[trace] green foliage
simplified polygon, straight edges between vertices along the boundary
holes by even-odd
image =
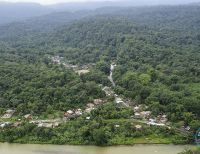
[[[120,108],[111,104],[108,104],[101,106],[97,109],[99,110],[95,110],[91,112],[92,117],[95,119],[102,119],[100,118],[107,119],[111,119],[126,118],[130,118],[131,116],[132,114],[133,116],[133,112],[132,110],[128,108],[129,109],[125,108]]]
[[[143,85],[147,85],[151,80],[151,76],[147,74],[142,74],[139,76],[139,80]]]
[[[154,114],[165,113],[172,122],[184,121],[184,123],[191,125],[193,129],[199,128],[200,108],[200,95],[199,91],[200,75],[200,45],[200,29],[200,6],[189,6],[169,6],[141,8],[125,8],[106,10],[107,9],[100,10],[93,16],[89,16],[95,11],[79,13],[67,20],[71,24],[56,19],[43,17],[39,24],[35,20],[31,20],[20,23],[15,23],[5,26],[0,26],[0,114],[9,108],[16,108],[18,113],[23,114],[28,113],[39,114],[43,113],[45,114],[55,112],[55,110],[62,111],[72,108],[85,107],[86,103],[90,102],[95,98],[103,98],[105,95],[97,84],[110,85],[107,77],[109,73],[109,67],[111,62],[118,64],[113,73],[116,86],[114,90],[119,94],[132,99],[139,103],[148,105]],[[60,134],[57,129],[55,134],[48,130],[42,130],[46,139],[50,136],[49,140],[54,143],[64,143],[107,144],[117,144],[117,139],[121,138],[121,142],[126,143],[125,139],[137,136],[138,137],[143,135],[137,131],[131,132],[130,123],[116,131],[109,123],[100,121],[102,118],[107,120],[119,118],[128,118],[131,113],[129,110],[116,108],[108,105],[100,108],[98,111],[93,111],[90,116],[95,120],[88,124],[83,120],[62,126],[64,135]],[[87,74],[79,76],[72,71],[67,69],[63,66],[54,65],[49,58],[57,55],[62,56],[68,63],[82,66],[86,64],[91,66],[91,71]],[[16,140],[16,133],[10,130],[6,133],[13,137],[7,139],[4,135],[5,141],[11,141]],[[95,131],[100,138],[106,137],[101,143],[94,134]],[[145,130],[143,134],[152,135],[152,133]],[[174,136],[174,141],[181,137],[179,136]],[[87,18],[75,21],[73,20],[83,18],[85,15]],[[159,134],[163,135],[158,128]],[[31,135],[36,136],[40,136],[40,134]]]
[[[108,141],[107,137],[108,138],[104,129],[101,128],[101,129],[94,130],[93,135],[93,139],[96,145],[100,146],[105,145],[106,145]]]
[[[184,150],[186,151],[179,153],[182,154],[199,154],[200,153],[200,149],[196,149],[198,150]]]
[[[38,127],[34,125],[30,124],[23,123],[20,127],[16,128],[10,127],[4,129],[0,129],[0,141],[6,142],[29,143],[37,143],[60,144],[69,144],[84,145],[86,144],[102,146],[109,145],[118,145],[127,144],[131,145],[137,143],[162,143],[166,144],[173,143],[177,143],[181,144],[184,143],[188,143],[189,139],[190,138],[186,138],[179,134],[173,129],[168,129],[167,127],[163,127],[149,126],[142,123],[136,122],[132,119],[130,119],[130,110],[125,108],[126,109],[119,109],[113,104],[106,104],[99,109],[97,109],[88,115],[85,115],[75,120],[68,121],[55,128],[48,128]],[[139,124],[142,128],[138,130],[135,126]],[[90,116],[92,118],[90,120],[86,120],[86,116]],[[125,116],[120,117],[117,114]],[[116,114],[116,109],[118,111]]]
[[[57,110],[64,111],[69,108],[76,107],[81,107],[90,101],[95,98],[99,98],[104,97],[104,94],[99,86],[98,86],[93,82],[81,81],[78,75],[73,72],[69,70],[60,69],[55,67],[48,67],[44,65],[35,65],[24,63],[16,65],[10,65],[6,64],[0,67],[1,74],[0,83],[1,88],[0,91],[0,96],[1,100],[0,107],[3,108],[16,108],[18,113],[28,114],[26,113],[38,114],[44,112],[52,112],[53,110]]]

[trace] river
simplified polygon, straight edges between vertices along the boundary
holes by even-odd
[[[86,146],[78,146],[58,145],[30,145],[28,144],[24,145],[20,144],[16,144],[0,143],[0,154],[176,154],[182,151],[187,147],[185,146],[165,145],[145,145],[125,146],[116,146],[106,147]]]

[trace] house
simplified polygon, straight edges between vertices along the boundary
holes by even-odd
[[[116,97],[118,97],[118,95],[116,94],[113,95]]]
[[[35,124],[36,125],[40,123],[44,123],[43,122],[42,120],[32,120],[28,122],[31,124]]]
[[[141,112],[135,112],[134,114],[134,118],[137,119],[149,119],[151,115],[151,112],[149,111],[143,111]]]
[[[81,109],[77,109],[75,112],[75,115],[80,116],[83,114]]]
[[[137,125],[135,126],[136,130],[141,130],[142,128],[142,126],[141,125]]]
[[[167,123],[168,120],[166,115],[160,115],[158,116],[157,117],[157,122],[160,123]]]
[[[83,113],[81,109],[78,109],[74,111],[73,110],[69,110],[66,112],[64,114],[65,119],[71,119],[76,118],[82,115]]]
[[[85,111],[86,113],[90,113],[91,111],[95,109],[96,108],[86,108]]]
[[[156,123],[156,119],[151,119],[153,118],[149,119],[149,122],[154,123]]]
[[[165,126],[165,124],[158,123],[154,122],[149,122],[146,124],[154,126]]]
[[[39,125],[38,123],[38,127],[53,128],[53,124],[51,123],[40,123]]]
[[[161,123],[167,123],[168,119],[166,117],[162,117],[160,120]]]
[[[136,112],[135,114],[134,112],[134,118],[137,119],[142,119],[142,117],[140,113]]]
[[[13,124],[10,122],[3,122],[1,123],[0,124],[0,128],[4,128],[9,126]]]
[[[94,99],[94,102],[93,103],[97,106],[103,104],[104,101],[100,99]]]
[[[79,76],[82,75],[89,73],[90,71],[86,69],[82,69],[84,70],[79,70],[74,72],[78,73]]]
[[[56,56],[54,57],[52,57],[53,64],[54,63],[60,65],[61,63],[61,61],[62,57]]]
[[[74,111],[70,110],[68,110],[68,111],[64,113],[64,117],[69,117],[73,115],[74,113]]]
[[[119,97],[115,99],[116,104],[123,104],[125,102],[120,98]]]
[[[93,103],[89,103],[88,102],[87,107],[85,110],[86,113],[90,113],[91,111],[95,109],[95,105]]]
[[[4,123],[0,123],[0,128],[5,128],[6,126],[6,124]]]
[[[137,112],[141,111],[141,105],[137,106],[134,107],[134,112]]]
[[[189,131],[191,129],[190,126],[188,126],[184,128],[186,129],[184,130]]]
[[[36,126],[40,127],[51,128],[53,128],[58,127],[60,123],[58,122],[53,122],[49,123],[40,123]]]
[[[140,112],[140,113],[143,119],[149,119],[151,115],[151,111],[144,111]]]
[[[7,118],[11,118],[15,112],[15,110],[7,110],[3,116],[1,117],[6,119]]]
[[[120,127],[120,125],[116,125],[113,127],[118,128]]]
[[[69,114],[73,114],[75,112],[71,110],[68,110],[67,113]]]
[[[24,118],[27,120],[32,120],[33,118],[31,114],[26,114],[28,115],[24,115]]]
[[[55,122],[54,125],[54,127],[57,127],[61,124],[59,122]]]
[[[91,118],[90,117],[86,117],[86,120],[90,120]]]
[[[87,106],[89,108],[94,108],[96,106],[92,103],[88,103]]]

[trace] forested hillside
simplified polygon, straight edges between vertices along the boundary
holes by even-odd
[[[117,84],[116,91],[120,94],[124,95],[135,100],[139,103],[145,103],[151,106],[153,110],[158,113],[167,112],[171,120],[185,120],[190,123],[192,119],[199,118],[199,109],[200,105],[199,100],[199,60],[200,56],[199,49],[200,40],[199,38],[200,32],[199,7],[166,7],[150,8],[142,12],[132,9],[124,10],[117,14],[102,15],[91,18],[86,18],[81,21],[78,21],[62,29],[60,29],[52,34],[46,42],[51,44],[49,50],[55,54],[59,54],[76,63],[102,63],[108,67],[111,61],[115,61],[118,65],[114,75]]]
[[[70,59],[81,63],[90,62],[102,61],[106,64],[112,61],[116,61],[117,67],[114,76],[118,86],[116,88],[117,92],[133,99],[140,103],[145,103],[151,106],[155,112],[167,112],[172,120],[181,120],[186,119],[191,122],[189,119],[199,118],[199,109],[200,105],[199,100],[199,59],[200,57],[199,48],[200,41],[199,37],[200,33],[199,7],[162,7],[160,8],[150,8],[135,15],[131,14],[137,10],[132,9],[122,11],[118,15],[100,16],[90,19],[86,19],[82,22],[78,22],[62,30],[60,30],[50,39],[56,51]]]
[[[53,14],[21,23],[16,23],[0,27],[0,70],[1,74],[0,79],[0,111],[2,112],[9,108],[17,108],[17,112],[22,114],[31,112],[36,114],[58,110],[65,111],[71,107],[82,107],[87,103],[96,98],[105,98],[105,94],[101,89],[99,84],[106,86],[109,84],[107,79],[110,69],[110,65],[113,61],[117,66],[113,74],[117,86],[113,89],[117,94],[130,99],[137,104],[144,104],[150,107],[150,109],[155,115],[162,114],[167,114],[170,121],[175,122],[183,121],[185,125],[189,125],[194,129],[200,126],[200,109],[200,6],[195,6],[170,6],[127,8],[104,8],[94,11],[78,12],[71,14],[67,13]],[[72,71],[61,66],[53,65],[49,57],[59,56],[71,64],[80,66],[87,65],[92,66],[90,73],[79,76]],[[50,18],[57,16],[61,18]]]

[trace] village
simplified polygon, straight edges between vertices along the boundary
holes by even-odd
[[[1,117],[0,126],[0,128],[13,127],[18,127],[24,122],[28,122],[28,123],[36,125],[37,127],[54,128],[58,127],[60,124],[77,118],[83,116],[85,117],[85,120],[90,120],[91,118],[89,115],[91,111],[96,109],[100,106],[106,103],[107,103],[107,101],[102,99],[94,99],[93,102],[87,104],[85,108],[83,109],[77,108],[79,109],[71,109],[63,113],[63,117],[61,118],[62,117],[55,119],[42,119],[44,120],[39,119],[31,114],[29,114],[25,115],[16,121],[15,122],[8,120],[10,119],[14,116],[16,116],[16,111],[10,109],[5,112]],[[129,99],[127,99],[117,95],[112,89],[112,87],[105,86],[104,88],[102,85],[102,89],[105,93],[107,97],[110,97],[114,98],[114,102],[117,107],[130,108],[133,110],[133,115],[129,118],[139,122],[142,124],[144,124],[156,126],[162,126],[170,128],[169,125],[168,118],[167,120],[167,115],[162,114],[155,116],[153,116],[151,111],[148,110],[148,106],[143,105],[139,105]],[[89,68],[90,67],[86,66],[79,67],[75,65],[68,64],[62,61],[63,57],[56,56],[51,58],[52,62],[55,64],[62,65],[67,68],[71,69],[80,75],[84,74],[89,72]],[[110,74],[108,78],[112,84],[113,87],[115,87],[115,82],[113,81],[113,77],[112,77],[114,69],[116,66],[116,64],[112,63],[110,69]],[[141,125],[137,125],[136,128],[139,129],[143,126]],[[116,124],[115,127],[120,127],[120,126]]]
[[[28,123],[36,125],[37,127],[54,128],[58,127],[60,124],[75,119],[79,117],[84,116],[85,120],[90,120],[91,118],[89,115],[91,111],[96,109],[100,106],[106,103],[106,101],[101,99],[93,99],[95,100],[91,103],[87,104],[85,109],[83,110],[79,108],[77,109],[71,109],[63,113],[63,117],[62,118],[52,119],[42,119],[44,120],[39,119],[30,114],[27,114],[13,122],[13,121],[8,120],[10,119],[14,116],[17,116],[15,110],[8,110],[1,116],[1,120],[4,122],[0,122],[0,128],[5,129],[3,128],[10,127],[19,127],[21,126],[23,122],[28,122]],[[149,125],[164,126],[166,126],[168,120],[166,115],[160,115],[156,117],[151,116],[151,111],[147,111],[148,107],[143,105],[133,106],[134,115],[131,116],[130,119],[138,120],[142,123]],[[120,98],[117,95],[115,101],[116,106],[121,107],[127,107],[123,105],[126,103]],[[142,127],[141,125],[137,125],[138,129]],[[120,126],[116,124],[115,127],[120,127]]]
[[[106,94],[107,96],[111,96],[115,98],[115,102],[117,106],[126,107],[133,109],[134,113],[134,114],[131,118],[138,120],[140,120],[141,123],[144,123],[148,125],[159,126],[164,126],[169,128],[171,128],[166,125],[169,125],[167,117],[167,115],[163,115],[161,114],[157,116],[158,117],[153,116],[151,111],[148,111],[148,106],[142,105],[138,105],[129,99],[124,99],[116,94],[112,89],[112,87],[107,87],[107,86],[102,89]],[[116,66],[118,66],[114,63],[111,63],[110,70],[110,74],[108,77],[108,78],[112,84],[113,87],[117,86],[116,85],[113,79],[113,72]],[[141,128],[143,126],[139,125],[138,124],[137,128]]]
[[[38,127],[54,128],[59,126],[62,123],[66,122],[70,120],[75,119],[83,115],[87,115],[88,114],[99,106],[104,104],[105,102],[104,100],[100,99],[93,99],[95,100],[91,103],[88,103],[86,106],[85,110],[80,109],[72,109],[67,111],[63,113],[63,117],[62,118],[54,119],[49,119],[41,120],[37,118],[39,117],[34,117],[33,115],[29,114],[25,115],[16,121],[14,122],[9,120],[15,116],[18,116],[14,113],[16,113],[16,110],[12,110],[10,109],[5,112],[1,117],[1,120],[4,122],[0,122],[0,128],[13,127],[18,127],[24,122],[28,122],[28,123],[36,125]],[[90,117],[88,116],[84,119],[89,120],[90,120]]]
[[[170,123],[168,120],[167,115],[160,113],[160,114],[156,116],[152,114],[152,112],[148,110],[148,106],[142,105],[140,105],[127,98],[123,98],[123,96],[120,96],[113,91],[113,87],[117,86],[116,85],[113,79],[114,68],[117,66],[113,61],[110,66],[110,73],[108,77],[108,78],[112,85],[111,87],[107,86],[105,86],[99,85],[102,87],[102,91],[104,91],[106,95],[106,96],[115,98],[114,99],[114,103],[119,107],[123,107],[130,108],[134,111],[134,115],[129,118],[131,118],[141,123],[142,124],[146,124],[150,126],[155,126],[166,127],[170,129]],[[80,66],[69,64],[65,62],[63,62],[63,57],[57,56],[53,56],[55,57],[50,57],[50,58],[54,64],[58,65],[62,65],[66,68],[71,69],[79,75],[86,74],[90,72],[91,66],[96,65],[94,64]],[[81,112],[82,115],[84,113],[78,109],[79,111],[70,110],[65,114],[68,115],[65,119],[76,118],[77,116],[76,112],[77,113]],[[97,107],[98,105],[90,103],[89,103],[86,108],[85,113],[89,113]],[[181,130],[184,131],[189,131],[191,127],[187,126],[182,126]],[[141,128],[143,126],[139,125],[138,124],[137,128]],[[87,117],[88,121],[91,117]],[[119,128],[121,126],[115,125]]]
[[[111,87],[105,87],[102,89],[106,94],[108,96],[113,96],[115,99],[115,104],[119,107],[126,107],[130,108],[134,111],[134,115],[131,118],[142,121],[142,123],[145,123],[149,125],[162,126],[166,126],[168,123],[167,115],[161,114],[155,117],[156,116],[153,116],[151,111],[148,111],[148,106],[142,105],[138,105],[130,100],[128,99],[124,99],[119,96],[113,91],[112,91]]]

